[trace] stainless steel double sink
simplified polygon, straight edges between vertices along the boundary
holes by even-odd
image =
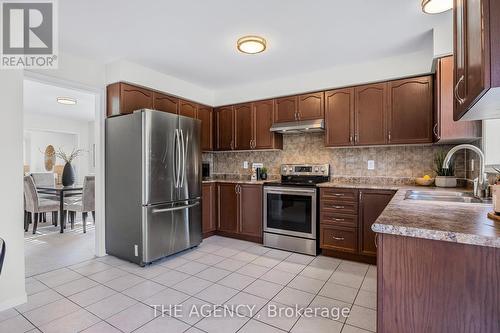
[[[492,202],[490,198],[482,198],[476,197],[471,193],[467,192],[449,191],[428,191],[408,190],[405,196],[405,200],[420,200],[431,201],[448,202],[465,203],[484,204],[488,204]]]

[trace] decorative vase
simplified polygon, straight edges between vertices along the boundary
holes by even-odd
[[[453,176],[436,176],[435,181],[435,185],[438,187],[443,187],[447,188],[456,187],[457,185],[457,178]]]
[[[72,163],[66,163],[63,170],[62,177],[62,182],[63,186],[72,186],[75,182],[75,172],[71,164]]]

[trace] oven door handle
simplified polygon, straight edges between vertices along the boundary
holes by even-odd
[[[308,195],[312,194],[316,194],[316,189],[306,189],[308,190],[302,189],[280,188],[277,188],[275,187],[271,189],[264,189],[265,193],[280,194],[288,193],[295,194],[304,194]]]

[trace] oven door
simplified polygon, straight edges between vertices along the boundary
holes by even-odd
[[[316,199],[317,193],[315,188],[283,187],[264,187],[264,232],[294,236],[312,239],[316,239]]]

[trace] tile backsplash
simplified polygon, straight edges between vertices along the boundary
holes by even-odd
[[[325,148],[324,143],[324,133],[310,133],[308,134],[295,134],[285,135],[283,139],[283,150],[262,151],[225,152],[207,153],[203,154],[203,160],[208,161],[213,165],[213,175],[222,174],[240,176],[249,175],[250,169],[243,169],[243,162],[248,161],[250,166],[254,163],[263,163],[268,169],[268,174],[272,176],[279,175],[279,168],[281,164],[290,163],[330,163],[332,176],[365,177],[400,177],[411,178],[420,177],[426,174],[432,175],[434,153],[438,150],[443,149],[448,150],[452,146],[436,146],[428,145],[340,148]],[[456,177],[465,179],[466,173],[464,154],[458,154],[455,163]],[[368,160],[373,160],[375,164],[375,170],[368,170]]]

